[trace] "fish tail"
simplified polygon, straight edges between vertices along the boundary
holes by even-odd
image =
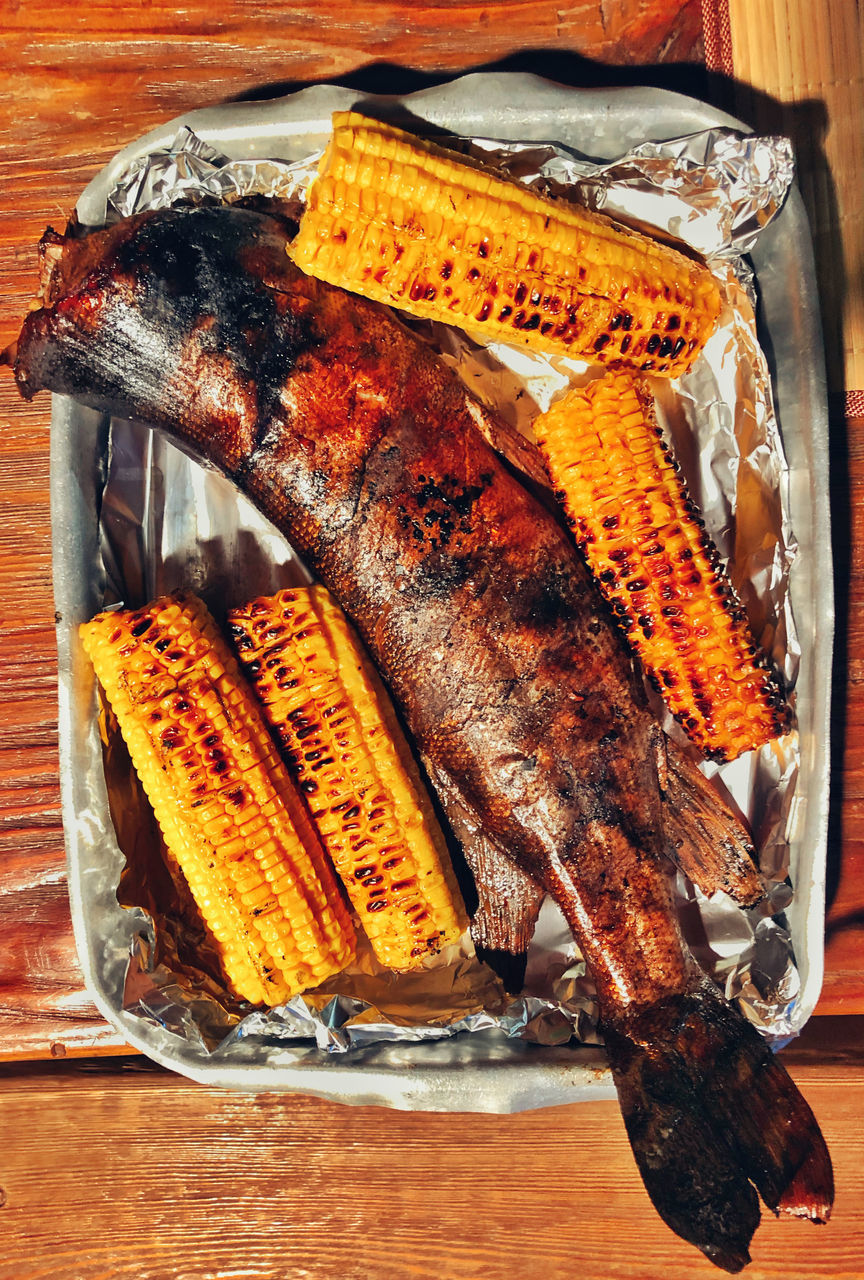
[[[738,1272],[750,1261],[748,1247],[760,1219],[759,1196],[771,1210],[824,1222],[830,1214],[833,1198],[833,1174],[827,1147],[811,1110],[784,1068],[755,1029],[706,978],[692,989],[646,1009],[628,1011],[605,1022],[606,1045],[628,1134],[647,1191],[661,1217],[679,1235],[702,1250],[713,1263],[730,1272]]]

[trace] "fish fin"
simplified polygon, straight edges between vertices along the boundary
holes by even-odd
[[[467,392],[466,407],[476,427],[489,445],[523,476],[528,477],[544,494],[549,494],[551,490],[548,474],[538,446],[500,416]]]
[[[478,957],[498,975],[509,994],[518,994],[524,983],[528,949],[545,892],[530,876],[519,868],[496,843],[483,834],[478,819],[449,774],[424,756],[424,765],[441,803],[449,826],[459,843],[463,859],[472,875],[477,906],[469,905],[471,921],[470,932]]]
[[[700,1248],[715,1265],[734,1274],[749,1262],[748,1246],[760,1219],[758,1194],[775,1213],[785,1212],[820,1222],[828,1218],[833,1200],[833,1175],[827,1147],[810,1108],[766,1042],[737,1009],[730,1005],[707,978],[691,990],[647,1009],[631,1010],[604,1024],[604,1035],[625,1124],[643,1181],[658,1213],[678,1235]]]
[[[720,889],[745,906],[751,906],[765,898],[765,886],[756,864],[756,854],[750,835],[743,822],[686,753],[667,740],[665,747],[665,766],[660,773],[664,794],[663,830],[668,854],[685,875],[709,897]]]
[[[489,965],[501,979],[510,995],[518,993],[524,984],[528,950],[545,892],[536,882],[520,869],[489,840],[480,837],[463,845],[465,857],[474,877],[478,896],[478,907],[471,920],[471,935],[479,958]]]

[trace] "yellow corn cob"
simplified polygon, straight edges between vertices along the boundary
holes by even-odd
[[[466,922],[444,842],[408,748],[379,679],[344,616],[323,587],[286,590],[255,601],[228,616],[235,645],[281,744],[291,769],[309,803],[312,815],[380,962],[392,968],[409,969],[460,936]]]
[[[484,338],[523,343],[537,349],[673,376],[685,371],[713,329],[721,306],[718,285],[707,268],[663,244],[577,205],[548,199],[402,131],[352,112],[334,114],[332,137],[309,192],[298,235],[289,251],[297,265],[309,274],[417,315],[451,323]]]
[[[81,638],[113,710],[172,857],[187,880],[202,916],[216,943],[229,986],[243,999],[272,1006],[342,970],[354,957],[355,939],[348,911],[323,850],[234,657],[200,599],[180,594],[161,598],[136,611],[101,613],[80,628]]]
[[[610,373],[580,389],[573,390],[532,423],[552,481],[580,547],[646,671],[691,739],[711,758],[730,760],[786,731],[789,714],[778,683],[763,655],[755,649],[744,615],[654,418],[651,394],[627,373]]]

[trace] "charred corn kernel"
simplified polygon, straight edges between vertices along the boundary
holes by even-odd
[[[467,925],[446,848],[415,765],[383,687],[345,617],[323,587],[284,590],[275,596],[256,600],[229,615],[233,641],[309,806],[314,820],[380,962],[394,969],[411,968],[459,937]]]
[[[139,610],[101,613],[80,628],[81,638],[116,718],[171,855],[187,880],[205,923],[217,942],[226,978],[235,994],[254,1003],[274,1005],[342,970],[355,956],[355,937],[348,911],[321,844],[230,649],[200,599],[180,594],[158,599]]]
[[[612,373],[568,394],[532,423],[550,476],[576,538],[602,590],[649,675],[692,740],[711,758],[729,760],[776,737],[788,728],[788,709],[778,682],[763,654],[756,650],[746,619],[656,422],[651,394],[626,372]]]
[[[720,292],[711,271],[675,250],[577,205],[548,199],[423,140],[353,112],[335,113],[331,139],[309,191],[298,234],[289,251],[297,265],[309,274],[418,315],[454,324],[477,335],[618,366],[627,366],[671,376],[685,371],[714,328],[720,307]]]

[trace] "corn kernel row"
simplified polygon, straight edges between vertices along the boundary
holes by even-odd
[[[415,766],[380,681],[343,614],[322,587],[287,590],[252,602],[228,615],[234,643],[324,841],[379,960],[390,968],[409,968],[458,938],[466,924],[442,835],[427,800]]]

